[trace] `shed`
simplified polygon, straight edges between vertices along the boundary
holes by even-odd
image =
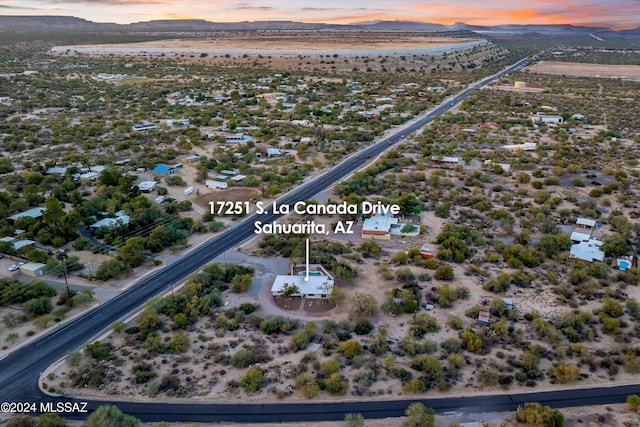
[[[488,326],[491,322],[491,318],[490,311],[486,310],[483,310],[479,312],[477,322],[479,326]]]
[[[144,192],[149,192],[153,190],[157,185],[157,181],[143,181],[138,184],[139,191]]]
[[[43,276],[46,272],[46,265],[42,263],[30,262],[19,267],[21,273],[27,276],[32,277],[38,277]]]

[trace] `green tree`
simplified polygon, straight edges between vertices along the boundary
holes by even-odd
[[[144,245],[142,239],[139,237],[131,237],[126,240],[125,244],[120,247],[118,251],[118,259],[133,268],[134,268],[143,264],[145,259],[144,254]]]
[[[100,406],[86,419],[85,424],[86,427],[140,427],[140,422],[137,418],[124,414],[117,406]]]
[[[350,297],[350,301],[352,305],[351,311],[350,313],[352,318],[368,318],[373,316],[377,313],[378,307],[377,300],[372,295],[368,294],[358,291],[357,291]]]
[[[407,418],[402,422],[402,427],[435,427],[435,414],[433,409],[426,407],[420,403],[414,403],[409,406],[405,412]]]

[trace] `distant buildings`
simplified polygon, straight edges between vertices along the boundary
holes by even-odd
[[[520,144],[506,145],[502,146],[503,149],[507,151],[517,152],[522,151],[534,151],[538,148],[536,143],[527,142],[527,143]]]
[[[149,130],[154,130],[159,129],[159,126],[155,124],[141,124],[139,125],[134,125],[132,128],[133,131],[138,132],[143,132]]]

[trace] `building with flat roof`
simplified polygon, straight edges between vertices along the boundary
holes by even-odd
[[[252,139],[251,137],[242,133],[238,133],[234,134],[229,134],[225,136],[225,142],[228,143],[246,143],[251,141]]]
[[[35,207],[26,211],[15,214],[8,217],[8,219],[14,221],[23,218],[27,217],[34,218],[40,218],[46,209],[44,208],[39,207]]]
[[[114,214],[116,217],[110,217],[104,218],[89,226],[93,229],[106,228],[110,228],[122,225],[126,225],[130,222],[130,217],[123,211],[119,211]]]
[[[305,266],[294,266],[290,275],[277,275],[271,288],[272,296],[280,296],[285,292],[288,287],[293,286],[297,287],[297,292],[291,294],[288,296],[311,298],[311,299],[326,298],[331,294],[334,284],[334,279],[325,268],[318,264],[309,264],[308,281],[307,278],[307,272]],[[300,267],[305,267],[301,271]]]
[[[30,262],[19,267],[20,272],[25,275],[31,277],[38,277],[43,276],[46,272],[46,265],[42,263]]]
[[[134,125],[132,128],[133,131],[138,132],[143,132],[143,131],[159,129],[159,126],[155,124],[142,124],[138,125]]]
[[[151,172],[158,175],[169,176],[173,176],[178,174],[180,169],[182,169],[183,166],[180,164],[172,165],[158,164]]]
[[[143,181],[138,184],[137,185],[140,191],[143,192],[149,192],[153,190],[157,185],[157,181]]]
[[[590,263],[596,261],[604,261],[605,256],[604,252],[599,247],[602,246],[603,242],[596,239],[591,239],[587,241],[583,241],[573,245],[570,250],[570,258],[579,259]]]
[[[390,240],[390,234],[392,226],[397,225],[399,220],[390,213],[382,214],[374,215],[366,219],[363,224],[361,235],[362,238],[381,240]]]

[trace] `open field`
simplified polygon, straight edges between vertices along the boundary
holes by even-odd
[[[382,51],[387,52],[432,49],[471,43],[479,40],[470,38],[437,37],[408,33],[365,33],[360,32],[334,33],[273,33],[253,32],[249,34],[231,35],[225,33],[220,38],[163,40],[126,44],[91,45],[70,46],[54,48],[55,52],[62,52],[66,50],[79,51],[86,53],[116,52],[131,53],[137,51],[150,53],[157,52],[183,52],[204,53],[251,52],[265,51],[267,53],[328,52],[348,52],[357,53]]]
[[[640,80],[640,66],[634,65],[617,65],[601,64],[579,63],[572,63],[557,61],[542,61],[538,63],[526,68],[527,71],[537,73],[578,77],[622,78],[625,79]]]

